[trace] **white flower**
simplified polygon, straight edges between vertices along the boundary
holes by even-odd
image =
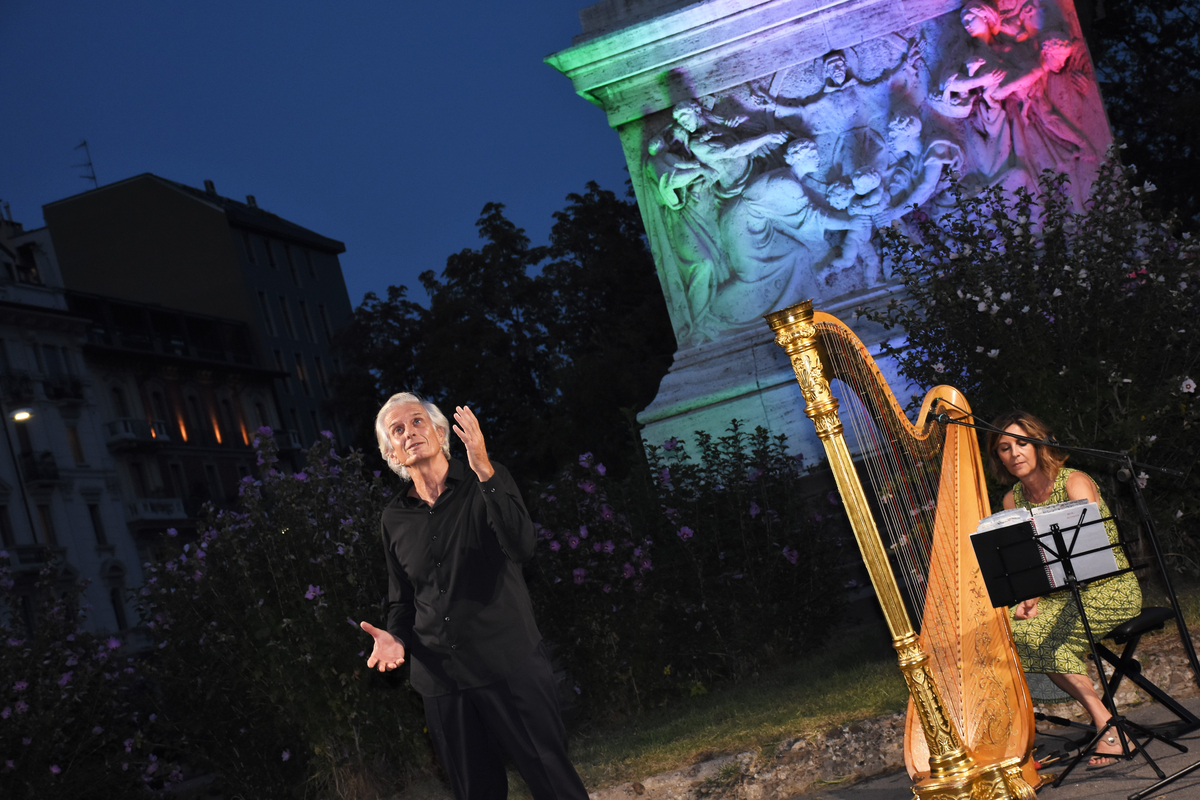
[[[981,346],[977,346],[976,349],[976,353],[983,353],[985,349]]]
[[[1194,393],[1197,385],[1190,377],[1185,378],[1180,387],[1182,392],[1189,393]]]
[[[1158,188],[1148,180],[1143,183],[1144,184],[1142,188],[1146,193],[1150,193],[1154,192]]]
[[[997,358],[1000,352],[1000,349],[991,349],[987,354],[989,358]]]
[[[1021,313],[1026,313],[1030,310],[1030,306],[1026,305],[1021,309]]]
[[[943,363],[939,362],[935,364],[934,363],[933,368],[935,372],[940,374],[945,371],[945,367]]]
[[[1068,368],[1064,365],[1058,374],[1061,376],[1066,375],[1068,371]]]
[[[1133,383],[1131,379],[1125,378],[1126,379],[1122,379],[1122,383],[1127,384]]]
[[[984,312],[988,310],[988,303],[985,301],[979,301],[977,308],[979,312]]]
[[[1011,300],[1011,292],[1003,292],[1000,297],[1001,301],[1007,301]]]
[[[1183,513],[1182,509],[1176,511],[1175,518],[1177,519],[1182,518],[1183,514]]]
[[[1053,291],[1052,296],[1055,297],[1059,297],[1063,294],[1062,293],[1060,289],[1057,288]]]
[[[1138,474],[1137,479],[1138,486],[1143,489],[1146,487],[1148,480],[1148,474],[1143,471]]]
[[[1013,322],[1013,319],[1010,317],[1005,319],[1005,323],[1010,326]]]
[[[999,306],[993,304],[990,309],[990,314],[995,315],[999,310]]]
[[[1086,268],[1081,268],[1078,272],[1078,278],[1082,279],[1087,277],[1089,273]]]
[[[961,288],[960,287],[957,291],[957,295],[960,299],[964,299],[964,294]]]
[[[1180,281],[1179,286],[1180,290],[1186,290],[1188,285],[1186,282]]]
[[[1156,440],[1158,438],[1157,435],[1150,435],[1147,439],[1147,443],[1149,444],[1153,444]]]

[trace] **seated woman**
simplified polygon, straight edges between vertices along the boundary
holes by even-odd
[[[1052,687],[1057,687],[1085,707],[1098,731],[1111,717],[1086,672],[1085,659],[1090,649],[1076,603],[1068,591],[1029,600],[1012,607],[1012,634],[1035,701],[1064,702],[1067,698]],[[987,450],[990,471],[1002,482],[1014,486],[1003,498],[1003,508],[1030,508],[1076,500],[1096,501],[1102,517],[1110,516],[1093,480],[1086,473],[1062,467],[1068,456],[1057,450],[993,432],[988,435]],[[1091,582],[1080,593],[1093,634],[1098,638],[1141,612],[1141,591],[1133,572]],[[992,422],[997,431],[1044,440],[1052,438],[1047,424],[1025,412],[1009,412]],[[1124,756],[1116,732],[1111,730],[1098,745],[1089,764],[1095,767],[1108,766]],[[1116,545],[1119,536],[1112,520],[1105,523],[1109,541]],[[1127,568],[1129,563],[1121,547],[1114,550],[1118,567]]]

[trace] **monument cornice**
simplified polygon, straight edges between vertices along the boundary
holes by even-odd
[[[771,0],[749,6],[745,0],[708,0],[592,38],[547,57],[545,61],[571,79],[578,94],[606,111],[610,125],[615,128],[690,98],[717,93],[816,58],[831,50],[848,48],[959,9],[962,0]],[[853,25],[844,21],[852,14]]]

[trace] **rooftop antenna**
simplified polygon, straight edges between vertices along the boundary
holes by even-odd
[[[86,168],[86,172],[78,177],[86,180],[90,180],[93,184],[94,188],[98,188],[98,182],[96,177],[92,160],[90,154],[90,149],[86,139],[74,148],[75,150],[84,149],[86,159],[83,163],[72,165],[75,168]]]

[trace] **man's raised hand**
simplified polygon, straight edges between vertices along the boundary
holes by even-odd
[[[463,443],[466,448],[469,466],[476,474],[481,482],[491,478],[495,471],[488,458],[485,441],[476,417],[468,406],[457,406],[454,413],[455,424],[453,430]]]
[[[377,668],[381,672],[387,672],[398,668],[405,660],[405,650],[404,645],[388,632],[363,621],[359,626],[373,638],[374,645],[367,663],[368,669]]]

